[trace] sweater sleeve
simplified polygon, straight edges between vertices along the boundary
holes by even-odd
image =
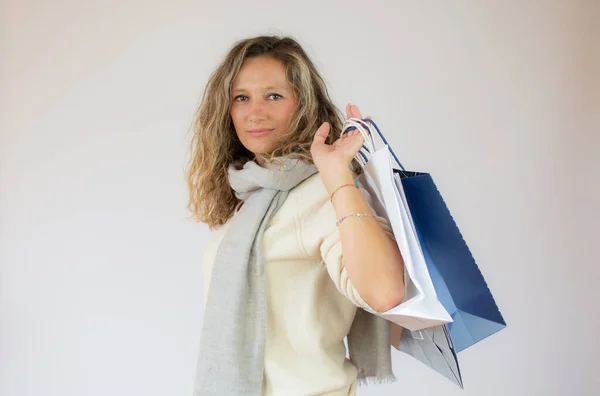
[[[344,262],[340,233],[336,224],[336,213],[325,188],[319,179],[310,190],[312,197],[305,197],[305,203],[310,202],[307,211],[302,211],[300,220],[301,224],[301,239],[304,245],[305,251],[316,259],[324,263],[329,274],[338,291],[350,300],[353,304],[370,312],[375,313],[374,309],[365,302],[353,285],[348,275]],[[383,217],[377,216],[375,218],[387,234],[394,239],[394,234],[387,221]],[[373,214],[375,214],[369,193],[359,184],[359,190]]]

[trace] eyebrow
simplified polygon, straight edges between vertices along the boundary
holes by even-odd
[[[281,86],[269,86],[264,88],[266,90],[286,90],[286,88]],[[238,88],[232,91],[235,92],[240,92],[247,91],[247,89],[242,87],[243,88]]]

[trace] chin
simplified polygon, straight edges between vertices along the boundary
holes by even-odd
[[[246,149],[256,155],[269,153],[276,149],[276,145],[269,144],[271,145],[263,144],[245,144]]]

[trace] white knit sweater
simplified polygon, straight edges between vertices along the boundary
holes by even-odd
[[[344,266],[340,236],[336,223],[335,212],[318,172],[291,190],[284,204],[272,218],[265,231],[262,242],[265,255],[265,261],[268,316],[265,357],[264,395],[287,396],[326,395],[330,396],[355,395],[357,374],[356,368],[346,357],[345,337],[349,331],[358,306],[372,311],[371,307],[361,298],[351,283]],[[229,221],[214,233],[203,254],[204,299],[205,303],[216,251],[230,223]],[[388,233],[393,235],[389,226],[383,218],[375,217]],[[362,193],[371,208],[371,199],[366,191],[361,188]]]

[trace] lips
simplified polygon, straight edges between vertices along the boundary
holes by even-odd
[[[249,130],[247,132],[253,136],[263,136],[268,134],[272,132],[275,129],[263,128],[258,128]]]

